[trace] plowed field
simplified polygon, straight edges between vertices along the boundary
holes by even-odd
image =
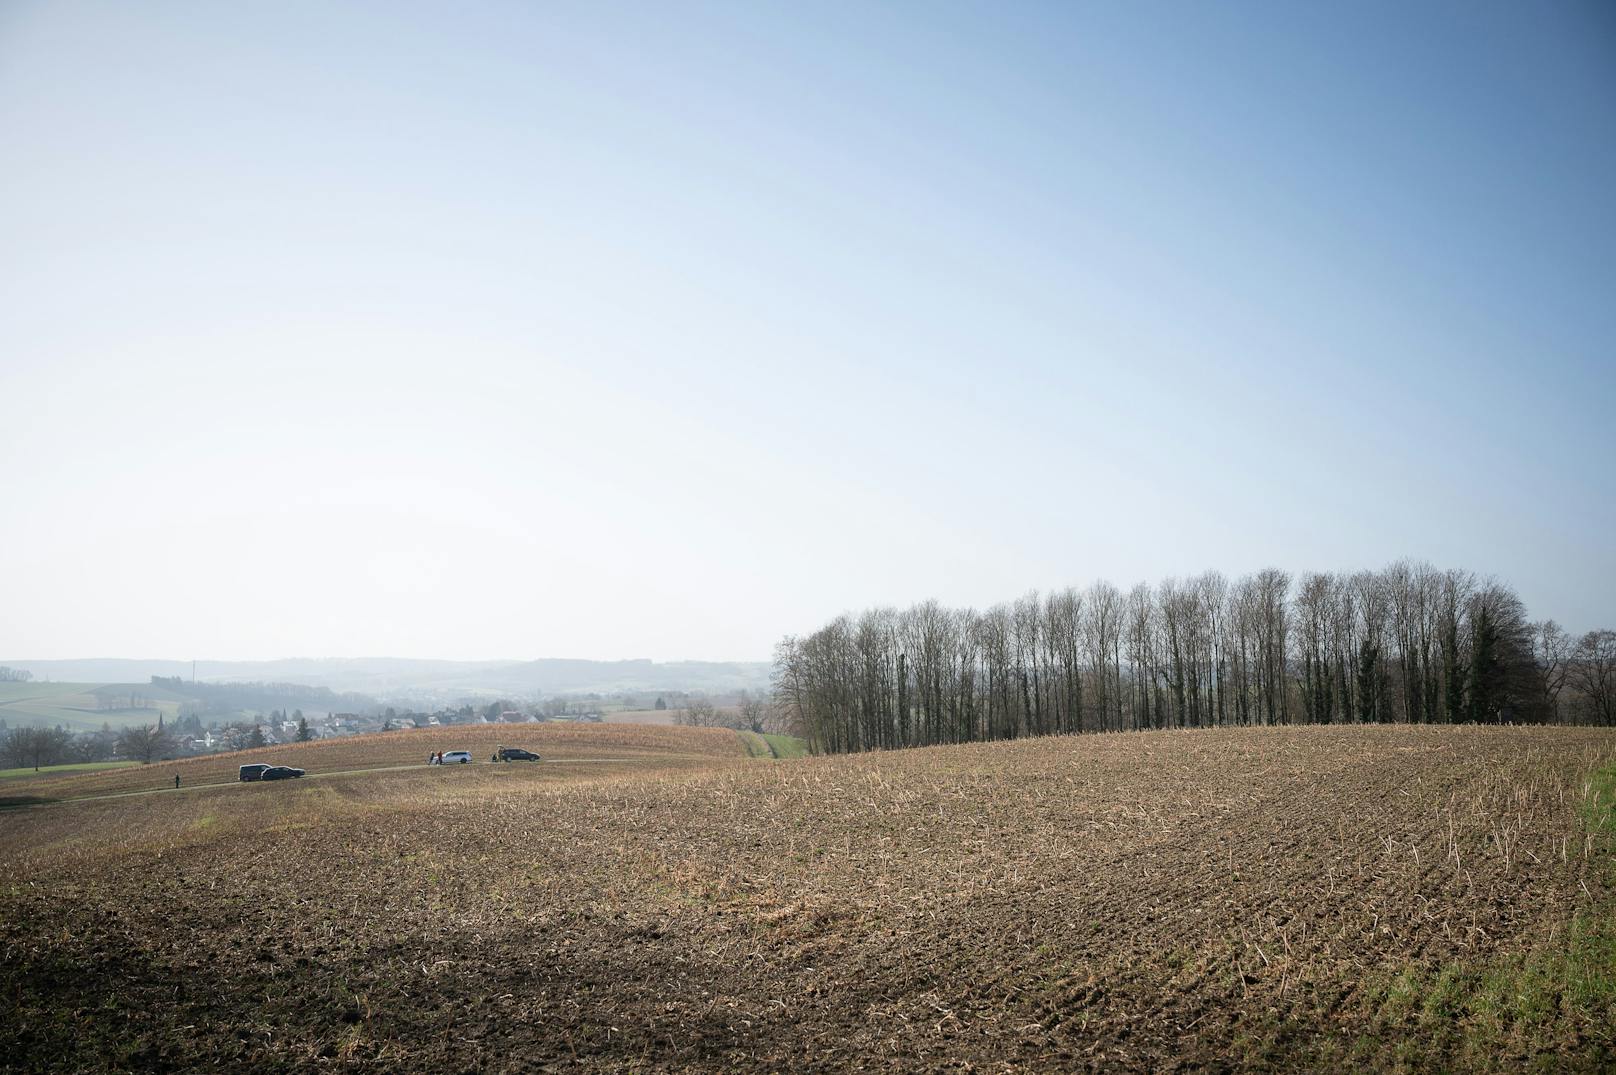
[[[340,1070],[1071,1070],[1605,1067],[1616,1058],[1616,881],[1611,874],[1616,734],[1580,729],[1348,727],[1227,730],[1081,737],[779,762],[672,751],[666,770],[642,753],[591,779],[551,780],[485,764],[466,773],[406,771],[58,805],[0,814],[0,998],[0,1069],[23,1071],[229,1067]]]

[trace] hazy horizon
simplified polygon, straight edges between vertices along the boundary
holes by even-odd
[[[356,663],[390,661],[415,663],[478,664],[518,664],[545,661],[560,661],[590,663],[626,663],[645,662],[662,665],[687,663],[708,664],[735,664],[768,663],[768,658],[754,660],[656,659],[643,657],[593,658],[552,655],[531,657],[449,658],[388,654],[373,654],[353,656],[322,656],[303,654],[265,658],[210,657],[202,658],[151,656],[84,655],[57,658],[20,656],[0,657],[0,666],[23,667],[30,664],[58,664],[107,662],[163,664],[167,665],[196,663],[200,672],[208,665],[277,664],[331,662]]]
[[[1374,570],[1405,556],[1500,577],[1541,617],[1578,632],[1616,622],[1616,198],[1616,17],[1607,5],[1097,6],[592,7],[19,3],[0,9],[0,447],[9,480],[0,504],[0,651],[31,661],[144,652],[425,659],[768,660],[773,643],[851,609],[925,601],[977,608],[1103,577],[1121,586],[1202,572]]]

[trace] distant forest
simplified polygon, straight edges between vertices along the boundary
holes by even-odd
[[[241,682],[214,683],[185,681],[181,678],[152,675],[150,681],[152,686],[167,689],[190,699],[181,706],[181,715],[210,716],[244,710],[267,712],[274,708],[306,707],[323,711],[369,712],[379,707],[376,700],[366,695],[350,692],[337,692],[325,687],[291,683]]]
[[[1217,572],[1122,591],[1108,582],[1024,598],[980,612],[927,602],[904,610],[878,609],[839,617],[810,635],[785,638],[776,648],[775,696],[795,730],[821,751],[843,752],[1081,732],[1289,723],[1616,723],[1616,631],[1598,630],[1574,639],[1552,621],[1532,622],[1518,596],[1504,582],[1402,561],[1381,571],[1297,576],[1273,568],[1232,582]]]

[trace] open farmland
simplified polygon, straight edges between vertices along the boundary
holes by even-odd
[[[745,757],[747,745],[728,729],[677,729],[668,727],[553,724],[472,725],[406,730],[271,746],[86,773],[42,773],[35,777],[21,776],[8,783],[0,802],[41,802],[171,788],[177,774],[183,788],[237,782],[239,766],[257,762],[304,767],[310,775],[417,765],[424,767],[429,753],[468,749],[477,763],[487,763],[499,745],[528,748],[541,754],[548,762],[582,764],[652,757],[656,768],[708,767],[715,758]]]
[[[678,764],[660,768],[654,750],[623,757],[634,765],[587,780],[545,781],[503,765],[388,773],[77,803],[7,813],[0,825],[9,878],[0,885],[0,988],[15,1006],[0,1027],[0,1066],[13,1071],[321,1066],[339,1070],[850,1069],[1492,1068],[1533,1064],[1594,1071],[1616,1061],[1616,879],[1611,875],[1616,734],[1573,728],[1300,727],[1071,737],[778,762],[662,742]],[[699,729],[644,729],[682,738]]]
[[[606,713],[603,717],[605,723],[626,723],[668,725],[675,725],[679,709],[624,709]]]
[[[77,732],[96,730],[107,724],[118,729],[133,724],[156,723],[160,712],[171,720],[178,712],[180,701],[170,692],[158,687],[88,683],[0,682],[0,717],[11,726],[62,726]],[[138,694],[143,704],[141,708],[128,708],[123,705],[132,692]]]
[[[127,767],[141,764],[133,761],[121,760],[115,761],[66,763],[46,766],[36,769],[29,767],[22,767],[7,769],[0,769],[0,781],[25,779],[32,780],[75,773],[80,773]]]
[[[603,720],[607,723],[636,723],[666,725],[677,725],[683,711],[681,706],[676,705],[665,709],[622,709],[604,713]],[[725,725],[731,725],[739,720],[740,714],[738,707],[732,706],[717,706],[713,717]]]

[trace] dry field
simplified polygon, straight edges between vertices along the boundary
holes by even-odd
[[[605,723],[629,723],[663,725],[675,725],[679,709],[643,709],[641,710],[621,710],[605,714],[603,719]]]
[[[90,773],[45,774],[12,778],[0,795],[0,805],[14,805],[149,790],[173,789],[174,776],[180,775],[182,789],[202,785],[237,782],[239,765],[261,762],[302,767],[311,775],[424,764],[434,751],[469,750],[475,763],[486,764],[498,746],[522,747],[541,754],[548,761],[582,764],[626,757],[656,757],[658,766],[706,766],[713,758],[745,756],[748,747],[733,731],[721,729],[683,729],[627,725],[606,728],[582,724],[547,723],[511,725],[473,725],[405,730],[215,754]]]
[[[707,755],[678,740],[664,768],[653,753],[627,751],[593,776],[551,779],[509,766],[394,771],[47,806],[0,813],[0,997],[0,1069],[22,1071],[245,1069],[525,1071],[547,1069],[654,1070],[1489,1069],[1607,1070],[1616,1059],[1616,878],[1612,878],[1616,734],[1584,729],[1348,727],[1171,732],[1053,739],[782,762]]]

